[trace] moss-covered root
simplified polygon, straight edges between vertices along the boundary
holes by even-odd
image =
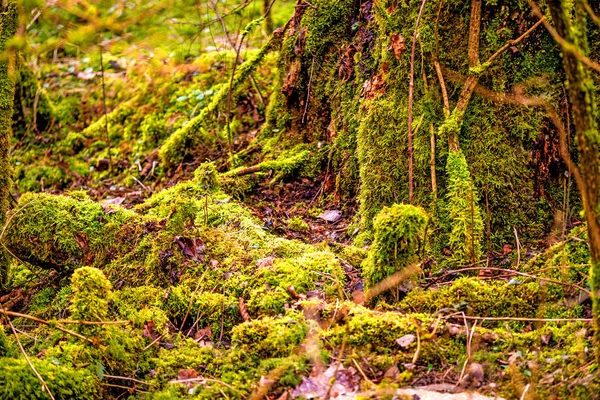
[[[10,141],[12,134],[12,119],[16,72],[16,66],[15,55],[13,51],[8,51],[8,57],[3,58],[3,60],[0,64],[0,225],[4,225],[5,219],[5,214],[9,207],[11,179],[10,154],[9,156],[10,145]],[[8,49],[9,40],[15,35],[18,22],[18,13],[16,1],[10,1],[4,12],[0,16],[0,53],[4,54]],[[3,250],[0,254],[0,285],[3,285],[6,279],[8,270],[8,257]]]
[[[164,164],[168,167],[179,164],[185,155],[186,146],[191,139],[193,135],[197,133],[208,117],[214,113],[215,111],[228,96],[230,91],[235,91],[250,75],[260,65],[267,55],[275,45],[279,38],[274,36],[254,57],[248,60],[238,68],[236,73],[229,85],[223,85],[214,97],[210,104],[200,112],[200,114],[191,120],[181,128],[173,133],[165,142],[159,151],[160,158]]]
[[[75,268],[87,265],[97,265],[132,248],[130,242],[141,233],[141,218],[133,212],[118,208],[106,208],[83,195],[77,197],[59,196],[44,194],[26,194],[21,197],[18,207],[13,213],[4,238],[4,243],[10,251],[22,260],[43,268],[52,268],[62,273],[72,272]]]
[[[448,185],[447,204],[448,218],[451,227],[450,231],[449,246],[455,260],[462,262],[474,262],[482,255],[481,242],[483,235],[483,223],[480,210],[478,206],[478,198],[463,151],[449,153],[447,164]]]

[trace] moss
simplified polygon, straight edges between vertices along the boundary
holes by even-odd
[[[266,55],[270,52],[275,41],[272,39],[252,57],[239,66],[235,75],[231,81],[230,85],[223,84],[212,99],[209,105],[201,111],[199,115],[190,120],[187,124],[170,135],[161,147],[159,152],[162,162],[168,167],[179,164],[185,155],[186,145],[190,141],[194,139],[193,135],[197,133],[210,115],[215,112],[222,102],[228,95],[230,86],[235,91],[264,60]]]
[[[357,154],[360,167],[360,180],[361,184],[359,197],[360,207],[359,211],[361,220],[360,228],[363,233],[369,234],[372,229],[373,219],[382,208],[399,201],[407,194],[406,163],[398,158],[398,154],[403,154],[405,150],[403,140],[398,140],[397,129],[399,122],[403,117],[404,107],[397,104],[384,95],[384,97],[369,101],[363,106],[365,116],[361,121],[357,134]]]
[[[75,398],[85,400],[99,399],[102,393],[96,377],[87,369],[83,368],[78,369],[64,365],[56,365],[49,361],[32,358],[31,362],[43,378],[55,399],[66,399]],[[0,362],[0,397],[8,399],[50,399],[49,395],[43,391],[39,380],[32,371],[26,360],[1,357]]]
[[[5,4],[5,11],[0,16],[0,52],[8,54],[0,63],[0,225],[4,226],[5,220],[5,216],[10,206],[10,192],[12,181],[12,170],[10,160],[10,144],[12,133],[13,102],[17,75],[15,53],[12,49],[7,51],[7,44],[13,37],[16,33],[18,22],[18,7],[16,1],[11,1]],[[6,283],[9,263],[7,255],[3,249],[0,253],[0,288]]]
[[[394,273],[403,269],[410,264],[418,261],[418,250],[423,245],[425,230],[428,219],[427,215],[423,209],[411,205],[395,204],[382,210],[375,218],[373,223],[374,229],[374,239],[370,249],[369,254],[363,265],[363,273],[366,288],[375,285]]]
[[[0,326],[0,358],[13,356],[15,355],[15,351],[9,343],[4,329],[4,326]]]
[[[299,216],[294,216],[286,221],[286,224],[288,228],[294,231],[301,232],[305,232],[310,231],[310,226]]]
[[[73,292],[73,296],[70,308],[72,317],[77,320],[90,321],[106,321],[108,314],[108,305],[112,292],[112,286],[100,269],[89,267],[83,267],[74,271],[71,280],[71,287]]]
[[[408,294],[401,304],[402,307],[417,312],[427,312],[427,313],[464,311],[467,315],[495,317],[513,317],[534,318],[538,316],[545,297],[544,292],[538,282],[534,282],[518,284],[511,284],[503,282],[492,282],[482,281],[478,279],[465,277],[457,280],[451,285],[435,290],[428,290],[416,289]]]
[[[482,254],[481,245],[483,234],[483,223],[478,204],[478,197],[464,155],[460,152],[450,152],[447,162],[448,185],[447,204],[447,213],[450,226],[450,234],[448,244],[452,253],[453,258],[459,262],[476,262]]]
[[[16,128],[20,131],[24,129],[28,131],[33,129],[37,134],[41,134],[49,129],[55,121],[55,113],[54,106],[49,98],[45,89],[41,88],[35,74],[23,59],[19,56],[18,61],[19,72],[16,83],[15,98],[15,102],[18,106],[15,109]],[[18,132],[23,134],[24,132]]]

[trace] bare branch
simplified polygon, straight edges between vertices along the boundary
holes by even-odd
[[[428,0],[423,0],[418,15],[413,36],[411,55],[410,74],[408,106],[408,173],[409,195],[409,203],[413,203],[413,185],[414,187],[413,178],[413,133],[412,129],[413,117],[414,87],[414,69],[417,37],[418,35],[418,30],[424,8]]]

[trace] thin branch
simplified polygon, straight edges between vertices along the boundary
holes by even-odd
[[[599,18],[597,14],[595,14],[593,10],[587,1],[588,0],[581,0],[586,11],[590,16],[594,23],[600,28],[600,16]]]
[[[103,50],[101,46],[99,46],[100,54],[101,76],[102,97],[103,101],[103,110],[105,122],[105,130],[107,143],[109,163],[109,167],[112,172],[112,152],[109,131],[109,127],[107,107],[106,100],[105,75],[103,60]]]
[[[9,316],[24,318],[55,328],[60,331],[78,338],[87,342],[91,344],[96,347],[105,348],[105,346],[100,345],[97,340],[93,340],[78,333],[67,329],[61,326],[57,322],[51,321],[47,321],[30,315],[18,313],[7,311],[0,307],[0,313],[8,317]]]
[[[436,280],[440,280],[448,276],[463,272],[485,270],[503,272],[507,273],[521,276],[542,281],[575,288],[587,294],[590,294],[590,291],[586,289],[579,285],[571,283],[558,281],[553,279],[536,276],[529,274],[513,270],[500,268],[490,267],[470,267],[461,269],[454,270],[443,275]]]
[[[418,31],[424,8],[428,0],[422,0],[421,6],[417,18],[414,31],[411,53],[410,76],[409,88],[408,107],[408,174],[409,196],[409,203],[412,204],[413,200],[413,189],[414,185],[413,178],[413,129],[412,131],[413,115],[414,89],[414,66],[415,62],[416,46]]]
[[[509,321],[532,322],[589,322],[594,321],[590,318],[551,318],[547,319],[545,318],[505,317],[491,317],[467,316],[465,315],[462,317],[468,320],[493,321]],[[444,318],[453,317],[451,316],[447,316]]]
[[[511,47],[516,45],[523,41],[527,37],[541,25],[545,22],[545,17],[543,17],[527,31],[517,39],[508,41],[504,46],[499,49],[488,59],[486,63],[490,63],[505,51]]]
[[[441,67],[439,62],[436,58],[434,61],[434,67],[436,71],[441,88],[444,107],[444,112],[446,118],[450,116],[450,105],[449,98],[444,78]]]

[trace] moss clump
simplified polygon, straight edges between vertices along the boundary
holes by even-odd
[[[306,232],[310,231],[310,226],[299,216],[294,216],[286,221],[286,224],[288,228],[294,231],[301,232]]]
[[[18,208],[12,216],[11,223],[7,230],[6,245],[23,259],[40,267],[57,269],[62,272],[67,272],[84,265],[101,265],[122,251],[123,247],[130,247],[125,238],[144,228],[140,218],[133,212],[120,208],[106,208],[83,195],[77,198],[68,196],[54,196],[46,194],[26,194],[21,197]]]
[[[483,236],[483,223],[478,204],[478,198],[463,152],[459,151],[449,153],[447,164],[448,183],[447,204],[447,213],[450,226],[449,246],[454,259],[460,262],[474,262],[482,255],[481,244]]]
[[[410,264],[418,261],[418,251],[423,242],[423,238],[428,219],[427,215],[422,208],[403,204],[395,204],[389,207],[385,207],[374,219],[374,240],[367,258],[363,264],[363,273],[367,287],[375,285],[394,273],[401,270]]]
[[[71,280],[71,287],[73,291],[73,296],[71,304],[69,308],[73,319],[87,321],[105,321],[108,316],[108,302],[112,293],[112,285],[99,269],[91,267],[83,267],[76,270],[73,274]]]
[[[97,379],[87,368],[74,368],[64,365],[57,365],[49,361],[32,358],[31,361],[46,383],[55,399],[71,399],[92,400],[101,398],[101,394]],[[43,391],[39,380],[32,371],[26,360],[2,357],[0,363],[0,397],[6,399],[50,399],[49,395]]]

